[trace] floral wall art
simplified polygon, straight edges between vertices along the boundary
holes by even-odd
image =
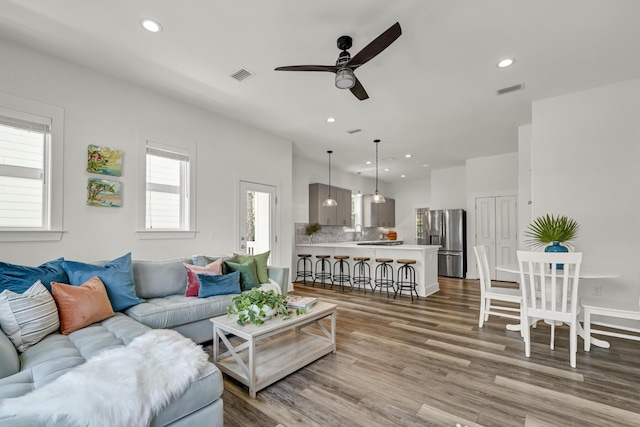
[[[88,148],[87,172],[97,174],[101,174],[113,176],[121,176],[122,170],[122,151],[106,147],[102,147],[93,145],[89,145]]]
[[[114,207],[120,207],[122,204],[122,197],[121,193],[122,189],[122,185],[119,181],[115,181],[97,178],[89,178],[87,186],[87,205],[91,206]]]

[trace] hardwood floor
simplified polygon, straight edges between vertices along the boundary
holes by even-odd
[[[328,355],[259,392],[256,399],[248,398],[248,388],[225,376],[224,406],[225,426],[454,426],[458,423],[469,426],[640,426],[640,343],[606,337],[611,343],[610,350],[592,346],[591,353],[584,353],[580,338],[576,370],[569,367],[568,328],[563,326],[556,329],[555,351],[549,349],[549,326],[541,324],[532,331],[531,358],[525,358],[523,343],[519,333],[504,330],[509,320],[492,316],[482,329],[478,328],[479,286],[477,281],[441,278],[439,293],[412,302],[408,296],[395,298],[363,291],[344,292],[296,284],[294,294],[315,296],[337,305],[337,353]]]

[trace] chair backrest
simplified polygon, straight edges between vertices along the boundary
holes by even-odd
[[[560,253],[516,251],[520,268],[520,285],[523,297],[523,309],[528,316],[552,320],[568,321],[577,314],[578,302],[578,292],[580,269],[582,258],[582,253]],[[565,264],[563,269],[557,268],[559,264]]]
[[[474,250],[476,258],[479,276],[481,287],[481,293],[483,293],[490,290],[491,286],[491,278],[490,274],[488,258],[486,249],[488,247],[480,245],[482,246],[475,246]]]

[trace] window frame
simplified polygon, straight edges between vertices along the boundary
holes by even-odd
[[[33,121],[50,121],[50,136],[49,141],[45,141],[43,169],[44,184],[43,189],[43,223],[41,227],[0,227],[0,242],[33,241],[50,241],[61,240],[63,232],[63,175],[64,167],[63,163],[64,141],[64,108],[57,106],[43,103],[0,92],[0,114],[7,117],[25,120],[29,121],[29,117],[39,117],[43,119]]]
[[[138,154],[138,204],[137,227],[136,233],[139,239],[143,240],[150,239],[172,239],[195,238],[196,232],[196,174],[197,144],[191,141],[149,133],[142,133],[139,135]],[[184,219],[181,229],[152,229],[146,227],[147,173],[147,146],[154,149],[187,157],[188,161],[186,176],[184,199],[182,206]]]

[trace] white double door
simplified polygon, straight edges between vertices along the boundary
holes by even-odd
[[[484,245],[489,247],[487,252],[489,263],[491,280],[496,280],[496,265],[512,264],[517,263],[517,214],[517,203],[515,195],[481,197],[475,198],[476,238],[476,245]]]

